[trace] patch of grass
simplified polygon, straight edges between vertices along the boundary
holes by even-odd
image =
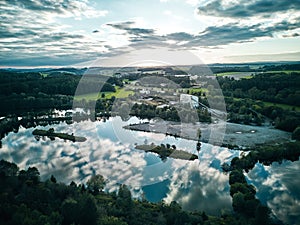
[[[280,71],[267,71],[263,73],[284,73],[289,74],[293,72],[298,73],[300,73],[300,70],[284,70]]]
[[[256,74],[253,72],[226,72],[222,73],[217,73],[215,74],[217,77],[224,76],[236,78],[241,79],[250,79],[252,78],[252,74]]]
[[[243,73],[241,72],[224,72],[220,73],[217,73],[214,75],[219,76],[229,76]]]
[[[291,111],[296,110],[294,111],[300,112],[300,108],[299,106],[295,106],[286,104],[275,103],[269,102],[258,100],[252,100],[258,103],[263,103],[265,107],[272,106],[276,106],[281,108],[285,110],[289,110]],[[245,99],[241,98],[233,98],[235,102],[236,101],[242,101]]]
[[[251,79],[253,77],[250,75],[248,76],[244,76],[241,78],[246,79]]]
[[[130,95],[133,95],[134,93],[133,91],[127,90],[124,88],[116,87],[116,92],[104,92],[91,93],[78,96],[75,96],[75,100],[80,100],[84,99],[88,101],[94,101],[102,98],[102,93],[104,93],[105,96],[104,97],[105,99],[109,99],[113,96],[115,96],[117,98],[126,98]]]
[[[263,102],[265,106],[276,106],[286,110],[294,110],[298,112],[300,112],[300,108],[299,106],[295,106],[286,104],[275,103],[262,101]]]
[[[80,100],[84,99],[88,101],[94,101],[100,98],[101,96],[99,92],[97,93],[93,93],[85,94],[77,96],[75,96],[75,100]]]
[[[133,95],[134,93],[134,92],[130,90],[126,90],[126,88],[124,88],[116,87],[116,92],[102,92],[105,94],[105,98],[106,98],[110,99],[113,95],[114,96],[117,98],[126,98],[130,95]]]
[[[40,72],[40,75],[45,78],[45,77],[49,76],[47,75],[49,74]]]
[[[205,93],[203,92],[207,93],[208,91],[208,89],[204,88],[188,88],[183,90],[186,92],[188,89],[189,91],[189,93],[194,92],[195,93],[196,92],[200,92]]]

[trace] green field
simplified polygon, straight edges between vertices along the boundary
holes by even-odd
[[[214,75],[219,76],[228,76],[233,75],[240,74],[243,72],[224,72],[220,73],[217,73]]]
[[[291,111],[296,110],[294,111],[300,112],[300,108],[299,106],[295,106],[286,104],[275,103],[269,102],[258,100],[252,100],[255,101],[258,103],[263,103],[265,107],[272,106],[276,106],[281,108],[285,110],[289,110]],[[232,98],[236,101],[242,101],[245,99],[241,98]]]
[[[225,72],[221,73],[217,73],[214,75],[219,76],[223,76],[234,77],[239,78],[250,79],[252,78],[252,74],[254,74],[254,72]]]
[[[102,93],[104,93],[105,97],[103,98],[108,99],[109,99],[113,96],[115,96],[117,98],[126,98],[130,95],[133,95],[134,93],[133,91],[127,90],[124,88],[116,87],[116,92],[106,92],[91,93],[78,96],[75,96],[76,101],[77,100],[81,100],[84,99],[88,101],[94,101],[98,99],[102,98]]]
[[[293,72],[296,73],[300,73],[300,70],[284,70],[280,71],[267,71],[263,73],[284,73],[289,74]]]
[[[263,102],[265,106],[276,106],[286,110],[294,110],[298,112],[300,112],[300,108],[299,106],[295,106],[284,104],[275,103],[262,101]]]
[[[189,90],[189,93],[194,92],[194,93],[198,92],[207,93],[208,91],[208,89],[206,88],[189,88],[185,89],[182,90],[186,91]]]

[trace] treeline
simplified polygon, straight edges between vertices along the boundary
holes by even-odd
[[[260,66],[260,70],[267,71],[283,71],[288,70],[286,71],[300,70],[300,64],[281,64],[279,65],[265,65],[261,67]]]
[[[153,72],[158,71],[163,71],[166,73],[164,74],[171,75],[187,75],[187,73],[185,71],[178,69],[170,67],[151,67],[147,68],[140,68],[136,70],[139,71],[143,73]]]
[[[223,164],[222,168],[225,171],[229,171],[237,169],[242,169],[247,172],[253,168],[257,162],[261,163],[264,165],[268,166],[275,162],[282,163],[283,160],[298,161],[300,156],[300,141],[293,142],[288,142],[278,145],[271,145],[273,146],[268,145],[258,146],[255,150],[251,150],[247,155],[240,158],[236,157],[231,160],[231,165]]]
[[[239,98],[248,98],[265,101],[276,103],[280,103],[298,106],[300,106],[299,98],[300,100],[300,93],[299,89],[300,85],[300,74],[294,72],[287,74],[283,72],[282,73],[278,72],[279,73],[261,73],[257,74],[250,79],[246,79],[234,80],[233,78],[225,77],[219,77],[217,78],[222,89],[224,95]]]
[[[235,212],[239,213],[249,220],[253,221],[254,224],[259,225],[265,225],[272,224],[270,217],[270,211],[268,207],[261,204],[261,202],[255,197],[256,191],[254,186],[248,184],[243,173],[241,169],[236,169],[231,172],[229,176],[230,192],[232,199],[232,205]]]
[[[300,125],[300,113],[295,110],[287,109],[274,105],[268,105],[261,101],[253,100],[248,98],[244,99],[239,99],[231,97],[225,97],[226,107],[228,114],[228,118],[230,122],[238,123],[242,124],[261,125],[264,123],[268,123],[273,125],[277,128],[285,131],[292,132]]]
[[[19,129],[21,126],[27,129],[28,128],[39,126],[44,126],[58,124],[62,122],[66,122],[68,124],[73,124],[71,123],[87,120],[95,121],[95,119],[96,119],[94,114],[89,114],[81,113],[77,112],[72,115],[66,115],[62,117],[55,117],[55,116],[51,110],[47,111],[40,111],[27,113],[26,115],[23,115],[21,119],[16,116],[17,115],[12,115],[1,120],[0,123],[0,148],[2,147],[2,143],[1,141],[8,133],[13,132],[18,133]],[[106,116],[108,115],[102,115],[104,116],[102,117]]]
[[[132,199],[131,193],[129,189],[126,185],[120,185],[118,193],[107,193],[103,192],[105,185],[105,179],[100,175],[93,175],[86,184],[78,184],[71,182],[69,186],[58,182],[54,176],[43,182],[40,179],[40,175],[38,169],[34,167],[30,167],[26,170],[19,170],[16,164],[1,160],[0,165],[0,224],[11,225],[17,224],[22,225],[42,225],[46,224],[53,225],[61,224],[104,225],[149,225],[181,225],[185,224],[196,225],[235,225],[240,224],[249,225],[256,224],[257,220],[249,219],[239,214],[224,214],[220,217],[209,216],[202,212],[197,211],[191,212],[183,211],[178,203],[173,202],[169,205],[163,202],[155,203],[151,203],[145,200],[140,200]]]
[[[171,107],[167,106],[162,108],[157,107],[153,105],[143,104],[134,104],[131,109],[130,114],[132,116],[136,116],[143,119],[147,118],[148,119],[158,117],[164,120],[170,121],[181,122],[188,122],[195,121],[206,122],[210,123],[211,121],[211,116],[207,109],[195,109],[195,113],[189,109],[189,105],[188,107]]]
[[[82,77],[77,75],[67,74],[61,73],[54,75],[43,76],[36,72],[26,73],[19,73],[0,70],[0,102],[1,100],[0,114],[5,115],[9,113],[13,113],[25,111],[34,111],[42,109],[69,109],[72,107],[74,94]],[[87,94],[93,91],[99,92],[102,86],[102,91],[112,92],[116,92],[114,85],[123,85],[122,81],[115,78],[111,78],[98,76],[88,76],[80,82],[79,94]]]
[[[282,161],[287,160],[294,161],[298,161],[300,156],[300,141],[293,142],[288,142],[278,145],[264,145],[256,147],[256,149],[252,149],[245,157],[245,155],[240,158],[236,157],[231,160],[231,165],[224,163],[222,166],[223,171],[227,172],[234,170],[239,170],[241,169],[247,172],[254,168],[255,164],[259,162],[267,166],[271,165],[274,162],[282,163]]]
[[[65,73],[61,73],[53,75],[43,76],[39,73],[34,72],[30,73],[22,73],[12,72],[0,70],[0,95],[8,96],[14,93],[16,94],[20,94],[22,93],[34,95],[41,93],[49,95],[74,95],[82,76]],[[82,86],[87,86],[91,90],[87,90],[86,89],[86,93],[91,93],[88,91],[93,90],[98,90],[98,88],[102,86],[102,91],[112,92],[116,91],[112,84],[119,85],[122,83],[117,78],[113,78],[105,77],[98,75],[93,76],[91,75],[87,75],[82,81],[83,82]]]
[[[251,150],[248,154],[241,157],[236,157],[231,160],[231,164],[224,163],[222,166],[223,171],[230,172],[229,176],[230,194],[232,198],[232,204],[234,211],[253,221],[254,224],[258,224],[265,225],[272,224],[272,221],[270,219],[270,209],[266,206],[262,204],[259,200],[255,198],[256,191],[254,186],[248,184],[244,175],[242,171],[248,172],[253,169],[256,163],[261,163],[268,166],[275,162],[282,163],[283,160],[298,161],[300,154],[300,142],[299,141],[295,142],[290,142],[275,146],[271,146],[263,145],[258,147],[254,150]]]

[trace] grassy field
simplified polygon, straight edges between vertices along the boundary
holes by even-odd
[[[255,73],[253,72],[224,72],[222,73],[217,73],[214,75],[219,76],[225,76],[237,78],[242,79],[240,78],[249,79],[253,77],[250,75]]]
[[[44,78],[48,76],[48,75],[49,74],[45,73],[40,72],[39,74]]]
[[[276,106],[281,108],[285,110],[292,110],[290,111],[294,110],[298,112],[300,112],[300,108],[299,106],[295,106],[286,104],[275,103],[269,102],[258,100],[252,100],[255,101],[258,103],[263,103],[265,107],[266,106]],[[241,98],[234,98],[235,101],[242,101],[245,99]]]
[[[284,73],[289,74],[293,72],[298,73],[300,73],[300,70],[284,70],[282,71],[267,71],[264,73]]]
[[[214,75],[219,76],[228,76],[243,73],[241,72],[223,72],[221,73],[217,73]]]
[[[76,101],[77,100],[81,100],[84,99],[88,101],[94,101],[98,99],[102,98],[102,93],[104,93],[105,97],[103,98],[108,99],[109,99],[113,96],[115,96],[117,98],[126,98],[130,95],[134,94],[134,92],[133,91],[125,90],[125,88],[116,87],[116,92],[106,92],[91,93],[78,96],[75,96]]]
[[[274,103],[261,101],[263,102],[265,106],[276,106],[282,108],[286,110],[293,110],[293,109],[298,112],[300,112],[300,108],[299,106],[295,106],[284,104]]]
[[[185,89],[182,89],[186,92],[188,89],[189,91],[189,93],[194,92],[194,93],[199,92],[206,93],[209,91],[205,88],[189,88]]]

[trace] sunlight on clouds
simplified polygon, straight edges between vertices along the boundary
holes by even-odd
[[[220,1],[190,0],[174,2],[163,0],[158,6],[143,2],[133,6],[114,2],[105,4],[83,0],[68,1],[68,4],[63,1],[49,1],[47,7],[43,7],[43,1],[39,0],[33,1],[12,1],[0,2],[3,21],[2,25],[0,46],[3,50],[0,56],[2,66],[14,66],[71,65],[99,58],[107,58],[129,53],[143,49],[155,49],[168,48],[173,51],[192,50],[199,50],[205,62],[217,62],[244,61],[248,58],[227,58],[234,54],[229,49],[231,45],[237,45],[238,55],[249,54],[244,48],[249,42],[254,43],[254,49],[259,51],[259,41],[264,40],[272,44],[264,50],[266,54],[281,48],[283,43],[287,48],[291,46],[280,40],[292,37],[299,38],[299,21],[300,15],[298,5],[291,1],[284,5],[279,2],[275,2],[269,8],[260,0],[250,1],[224,0]],[[209,47],[210,53],[200,50]],[[128,26],[115,26],[119,23],[123,23]],[[123,62],[125,58],[117,60],[113,62]],[[293,51],[300,51],[297,45]],[[256,59],[261,62],[262,55]],[[264,58],[269,61],[269,56]],[[284,53],[281,49],[278,53]]]

